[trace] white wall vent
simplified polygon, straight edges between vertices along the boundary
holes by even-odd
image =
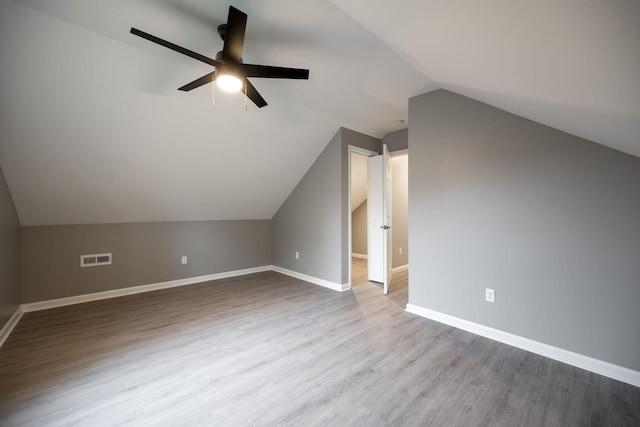
[[[96,254],[80,255],[80,267],[89,267],[103,265],[107,265],[112,264],[112,253],[105,253],[101,254]]]

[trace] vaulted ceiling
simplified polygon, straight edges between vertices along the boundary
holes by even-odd
[[[215,29],[226,20],[229,3],[218,0],[4,0],[0,3],[1,105],[0,162],[23,225],[151,221],[271,218],[341,125],[377,137],[398,129],[392,122],[407,118],[407,98],[441,87],[574,134],[640,156],[640,9],[636,1],[457,1],[397,0],[393,2],[354,0],[237,0],[232,4],[248,14],[244,59],[249,62],[310,69],[310,81],[253,79],[253,83],[270,104],[261,110],[250,104],[245,112],[243,96],[216,92],[216,106],[212,106],[211,85],[186,93],[175,89],[211,70],[208,66],[129,34],[133,26],[213,58],[222,45]]]

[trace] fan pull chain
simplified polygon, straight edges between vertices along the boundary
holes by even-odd
[[[213,80],[212,83],[212,106],[215,107],[215,80]]]
[[[247,92],[248,91],[247,84],[247,80],[245,77],[244,86],[244,96],[245,94],[244,101],[245,101],[244,106],[245,111],[247,111],[247,97],[248,99]]]

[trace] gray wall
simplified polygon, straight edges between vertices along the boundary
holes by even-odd
[[[19,307],[20,301],[20,225],[17,213],[10,193],[6,183],[2,169],[0,167],[0,330]]]
[[[352,213],[352,253],[363,255],[367,255],[367,200],[366,200],[358,206]]]
[[[408,155],[400,155],[402,156],[392,157],[392,246],[393,250],[392,259],[392,264],[393,268],[403,266],[408,264],[408,255],[409,251],[408,242]],[[402,254],[398,253],[400,248],[402,249]]]
[[[636,370],[640,370],[640,341],[638,337],[640,288],[640,159],[553,129],[444,90],[439,90],[410,99],[409,166],[410,280],[409,297],[410,303]],[[496,303],[484,302],[484,287],[495,288]]]
[[[271,265],[271,220],[266,220],[207,221],[53,226],[22,227],[21,239],[22,302],[26,303],[161,282],[267,265]],[[113,252],[113,265],[80,268],[80,254]],[[188,258],[188,264],[182,266],[180,258],[185,254]]]
[[[348,224],[350,209],[348,197],[349,180],[348,171],[348,144],[380,152],[380,140],[342,127],[336,134],[280,208],[273,218],[273,264],[277,266],[339,284],[348,283],[350,262]],[[300,259],[295,259],[295,251],[300,252]]]
[[[390,152],[408,149],[408,129],[402,129],[385,135],[382,139],[382,144],[387,144],[388,148]]]
[[[273,265],[336,283],[341,283],[340,220],[341,197],[340,192],[341,177],[340,168],[341,131],[338,131],[274,216],[273,220]],[[295,251],[300,253],[300,259],[295,258]]]

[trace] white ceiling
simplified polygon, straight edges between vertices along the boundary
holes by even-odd
[[[131,25],[211,57],[223,46],[215,28],[226,21],[229,3],[216,0],[5,0],[0,2],[1,116],[0,162],[23,225],[185,220],[270,219],[341,125],[377,137],[397,129],[392,121],[407,118],[407,99],[439,86],[603,144],[640,156],[640,12],[637,1],[460,1],[454,2],[397,0],[393,2],[354,0],[237,0],[232,4],[249,14],[243,55],[246,62],[310,69],[310,81],[252,79],[270,105],[259,110],[250,104],[245,112],[243,96],[216,94],[216,107],[212,108],[210,85],[185,94],[176,88],[210,71],[206,65],[129,34]]]
[[[373,8],[371,0],[331,0],[443,89],[447,89],[570,133],[640,157],[640,3],[636,0],[492,0],[488,1],[466,0],[447,1],[425,0],[395,0],[391,2],[376,1]]]

